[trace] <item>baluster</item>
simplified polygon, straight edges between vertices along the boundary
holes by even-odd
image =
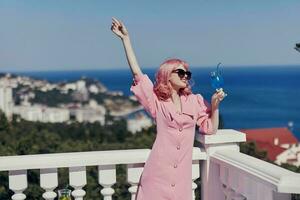
[[[241,193],[241,189],[242,181],[240,180],[242,176],[241,176],[239,172],[233,169],[229,169],[223,166],[220,166],[220,180],[223,185],[223,191],[225,195],[225,198],[229,200],[244,200],[245,198]]]
[[[69,181],[70,185],[74,188],[74,191],[72,191],[72,195],[75,199],[76,200],[83,200],[83,198],[86,194],[86,193],[82,188],[87,184],[86,173],[86,168],[85,166],[82,166],[78,167],[70,167],[69,170]]]
[[[231,168],[227,170],[228,172],[227,178],[228,182],[228,184],[232,190],[231,197],[232,199],[237,200],[242,200],[246,198],[241,194],[242,190],[242,175],[236,170]]]
[[[130,185],[131,185],[128,190],[131,194],[131,200],[135,200],[138,187],[138,186],[140,179],[144,166],[144,164],[142,163],[139,163],[135,164],[128,164],[127,167],[127,180]]]
[[[223,184],[227,185],[228,179],[228,169],[226,168],[222,165],[220,165],[220,173],[219,171],[220,175],[220,180],[222,185]]]
[[[228,200],[230,191],[228,188],[228,169],[226,168],[222,165],[220,165],[220,172],[219,170],[220,176],[219,174],[220,178],[220,182],[222,186],[221,188],[226,200]]]
[[[291,200],[292,199],[291,194],[287,193],[280,193],[275,192],[273,193],[274,197],[273,200]]]
[[[197,187],[197,185],[194,181],[198,178],[200,177],[200,169],[199,160],[196,160],[192,162],[192,200],[195,200],[196,198],[195,191]]]
[[[49,200],[54,200],[54,198],[58,195],[53,191],[58,185],[58,179],[57,168],[51,168],[47,169],[41,169],[40,172],[40,185],[45,191],[42,196],[43,196],[44,199]]]
[[[112,200],[112,195],[114,194],[114,190],[112,187],[112,185],[116,183],[116,169],[115,165],[102,165],[98,166],[98,173],[99,177],[98,180],[100,185],[104,187],[101,191],[101,193],[104,197],[104,200]]]
[[[269,187],[261,183],[257,183],[257,199],[272,200],[273,200],[273,190]]]
[[[227,185],[223,184],[222,190],[225,196],[225,199],[227,200],[231,200],[234,193],[234,191]]]
[[[257,198],[258,194],[257,186],[257,182],[256,182],[252,179],[248,177],[245,175],[243,179],[243,194],[246,198],[248,200],[255,200],[259,199]]]
[[[249,185],[247,185],[249,182],[248,177],[244,174],[240,174],[238,180],[238,185],[236,190],[238,194],[236,196],[237,199],[246,199],[246,196],[248,200],[247,194],[249,189]]]
[[[22,200],[26,199],[26,195],[22,192],[27,188],[28,185],[27,180],[27,170],[18,170],[14,171],[9,171],[9,187],[13,192],[14,190],[14,195],[12,196],[12,200]]]
[[[232,199],[235,200],[245,200],[246,198],[242,195],[238,193],[234,192],[232,196]]]

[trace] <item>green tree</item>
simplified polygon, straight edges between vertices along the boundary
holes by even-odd
[[[1,110],[0,111],[0,132],[10,131],[9,130],[9,123],[6,117],[4,112]]]
[[[257,147],[255,142],[251,141],[252,142],[246,142],[240,143],[240,152],[244,153],[251,156],[255,157],[259,159],[266,160],[264,161],[269,161],[270,163],[270,161],[267,157],[267,152],[263,150],[259,150]]]

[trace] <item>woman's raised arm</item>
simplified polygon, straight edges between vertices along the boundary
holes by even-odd
[[[141,70],[139,66],[132,47],[129,36],[128,32],[125,26],[121,21],[114,18],[112,18],[112,22],[111,29],[122,41],[127,59],[129,65],[132,73],[133,75],[134,76],[142,74]]]

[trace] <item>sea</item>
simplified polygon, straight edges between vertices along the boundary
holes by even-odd
[[[237,130],[242,129],[288,127],[300,141],[300,65],[298,66],[257,66],[229,67],[225,66],[221,67],[221,72],[224,79],[224,90],[228,95],[223,101],[220,106],[220,110],[224,123],[224,128]],[[15,74],[20,74],[47,80],[51,82],[72,81],[85,77],[96,79],[105,85],[109,90],[116,91],[121,91],[128,96],[133,94],[129,91],[132,83],[132,76],[128,67],[124,67],[119,69],[59,71],[47,71],[15,72]],[[210,74],[217,67],[190,67],[192,74],[191,84],[193,93],[200,93],[208,101],[210,101],[211,95],[215,92],[211,85]],[[154,82],[156,70],[155,68],[142,69]]]

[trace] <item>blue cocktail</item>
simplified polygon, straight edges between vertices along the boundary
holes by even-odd
[[[220,70],[219,67],[221,63],[220,62],[217,66],[217,67],[216,71],[211,72],[211,85],[214,89],[214,90],[218,92],[223,91],[224,81],[224,79],[223,78]],[[224,93],[224,97],[228,96],[226,95],[228,94]]]
[[[214,89],[217,91],[223,89],[224,84],[224,80],[223,78],[220,70],[219,67],[221,63],[220,62],[217,66],[217,67],[216,71],[211,72],[211,85],[213,88]]]

